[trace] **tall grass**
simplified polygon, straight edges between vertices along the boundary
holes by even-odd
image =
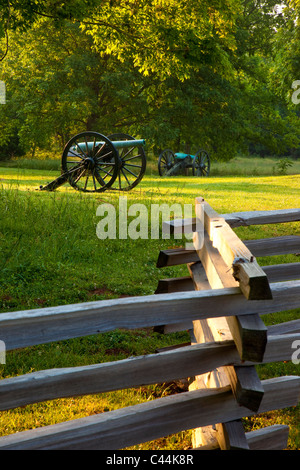
[[[288,157],[270,157],[262,158],[258,156],[241,156],[233,158],[226,162],[217,161],[211,160],[211,176],[260,176],[300,174],[300,159],[296,160]],[[42,157],[33,159],[26,157],[13,159],[6,162],[2,162],[1,165],[8,168],[29,169],[36,170],[55,171],[59,172],[61,169],[61,161],[59,156],[53,157],[49,155],[45,157],[42,153]],[[158,175],[158,156],[149,151],[148,156],[146,175]],[[192,170],[189,170],[191,175]]]
[[[170,267],[161,271],[156,268],[157,255],[161,249],[182,245],[183,240],[167,239],[112,239],[100,240],[95,233],[99,218],[96,213],[99,204],[110,201],[118,210],[120,192],[116,191],[94,194],[86,194],[75,191],[67,185],[52,193],[37,191],[39,185],[50,179],[47,170],[11,168],[0,168],[0,312],[4,312],[133,295],[145,295],[155,292],[158,280],[162,278],[183,276],[188,274],[186,266]],[[127,193],[128,206],[134,203],[143,203],[149,211],[152,203],[167,203],[194,204],[194,196],[204,196],[219,213],[247,210],[276,209],[299,207],[300,183],[298,176],[227,176],[204,178],[183,177],[161,178],[150,171],[137,188]],[[164,336],[147,329],[132,332],[120,330],[108,333],[32,347],[7,353],[7,364],[0,366],[0,376],[4,378],[42,369],[90,364],[125,358],[131,356],[153,353],[156,348],[188,341],[187,332]],[[0,413],[2,435],[118,408],[172,393],[175,389],[169,384],[159,384],[154,386],[93,396],[57,400]],[[279,411],[245,421],[248,429],[281,422],[291,425],[290,449],[299,448],[299,407],[292,409]],[[298,222],[273,226],[242,227],[236,230],[241,239],[250,239],[300,233]],[[191,445],[190,433],[180,433],[136,448],[171,449],[187,448]],[[262,378],[279,375],[299,374],[299,366],[280,363],[257,367]],[[267,324],[291,320],[299,317],[300,309],[263,317]],[[260,264],[300,261],[296,255],[286,257],[260,258]]]
[[[228,176],[232,175],[237,176],[258,176],[281,175],[285,175],[300,174],[300,160],[294,160],[287,158],[262,158],[253,156],[251,157],[237,157],[227,162],[217,162],[212,164],[212,176]]]
[[[13,159],[6,162],[2,162],[2,166],[8,168],[28,169],[39,170],[56,171],[60,171],[61,163],[60,159],[41,159],[19,158],[17,159]]]

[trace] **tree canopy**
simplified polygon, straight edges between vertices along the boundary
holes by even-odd
[[[1,10],[0,79],[5,81],[7,90],[7,104],[0,107],[0,136],[3,144],[18,140],[21,149],[34,152],[35,147],[60,149],[74,133],[84,130],[95,130],[104,134],[123,132],[144,137],[155,151],[170,145],[207,147],[213,157],[226,160],[235,156],[238,151],[253,151],[283,154],[297,148],[299,144],[299,127],[298,110],[291,102],[292,82],[300,77],[299,64],[299,31],[297,22],[300,5],[298,0],[291,0],[283,12],[277,9],[276,0],[261,2],[254,0],[130,0],[71,0],[61,3],[54,0],[32,0],[12,1],[0,0]]]

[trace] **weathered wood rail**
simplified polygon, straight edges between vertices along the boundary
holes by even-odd
[[[244,432],[242,418],[264,412],[298,405],[300,390],[300,376],[289,376],[260,381],[255,368],[256,364],[291,360],[294,341],[300,341],[300,319],[266,328],[262,319],[264,314],[300,308],[300,263],[260,267],[254,257],[300,252],[299,236],[241,242],[231,229],[245,216],[219,216],[204,200],[197,198],[197,211],[204,211],[205,219],[204,243],[200,246],[197,232],[194,233],[195,250],[169,250],[159,253],[158,267],[186,263],[189,267],[190,277],[161,280],[154,295],[119,299],[0,314],[0,337],[8,350],[109,331],[118,328],[133,329],[152,326],[165,333],[189,329],[192,343],[166,348],[154,354],[108,363],[40,371],[0,381],[0,410],[6,410],[29,404],[58,398],[92,394],[187,378],[191,381],[189,391],[118,410],[0,437],[0,449],[120,449],[185,430],[194,429],[193,447],[200,449],[286,449],[289,426],[279,425],[248,433]],[[300,211],[293,210],[280,213],[280,222],[300,220]],[[262,224],[262,215],[247,213],[248,219]],[[274,220],[275,214],[268,213],[268,220]]]

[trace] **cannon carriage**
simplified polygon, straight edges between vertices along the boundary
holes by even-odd
[[[62,172],[59,177],[44,186],[40,186],[40,190],[53,191],[67,182],[76,190],[87,192],[102,192],[110,188],[125,191],[131,190],[140,182],[144,175],[146,168],[146,157],[144,149],[145,143],[145,139],[136,139],[129,135],[121,133],[105,136],[93,131],[86,131],[78,134],[71,138],[64,148],[61,159],[61,166]]]
[[[193,176],[209,176],[210,170],[210,160],[209,155],[206,150],[202,149],[198,150],[195,155],[180,152],[174,153],[171,149],[166,149],[159,155],[158,164],[158,171],[160,176],[174,176],[188,171],[191,167]]]

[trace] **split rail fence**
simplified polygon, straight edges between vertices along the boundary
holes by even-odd
[[[297,406],[300,393],[300,376],[286,376],[260,381],[255,368],[256,364],[291,360],[295,344],[300,344],[300,319],[266,327],[262,319],[262,315],[300,308],[300,263],[290,263],[261,267],[255,257],[294,253],[300,253],[300,236],[279,237],[260,240],[241,241],[232,229],[237,226],[244,225],[300,221],[300,209],[218,215],[203,198],[196,198],[196,217],[203,223],[204,231],[194,233],[194,250],[177,249],[160,251],[157,263],[158,267],[187,263],[190,275],[183,278],[161,280],[154,295],[100,301],[0,314],[0,338],[9,350],[110,331],[119,328],[132,329],[154,327],[164,333],[189,330],[191,337],[191,345],[176,345],[153,354],[103,364],[39,371],[0,381],[0,409],[5,410],[53,399],[98,393],[188,378],[190,385],[187,391],[125,408],[0,437],[0,449],[24,450],[29,449],[121,449],[182,431],[193,429],[193,447],[199,449],[286,449],[289,430],[288,426],[277,425],[250,432],[244,431],[242,418],[273,410]],[[175,230],[195,230],[195,219],[168,224]]]

